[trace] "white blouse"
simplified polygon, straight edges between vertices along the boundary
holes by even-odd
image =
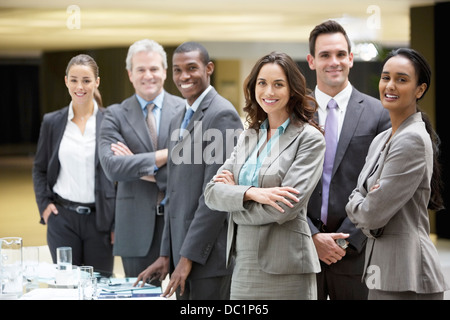
[[[72,102],[70,103],[67,123],[63,137],[60,145],[58,154],[61,168],[56,183],[53,188],[53,191],[66,200],[83,203],[95,203],[95,160],[96,138],[96,115],[98,111],[98,105],[94,100],[94,112],[87,121],[84,133],[82,133],[77,125],[72,120],[74,116]]]

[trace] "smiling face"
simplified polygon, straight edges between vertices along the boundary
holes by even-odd
[[[82,105],[92,103],[94,96],[95,89],[98,88],[100,79],[96,77],[91,67],[83,65],[72,65],[68,71],[67,76],[65,76],[65,83],[67,87],[73,103],[76,105]]]
[[[290,90],[287,78],[282,68],[277,63],[267,63],[261,67],[257,79],[255,89],[255,96],[256,100],[263,110],[268,114],[269,122],[272,125],[281,125],[289,116],[286,106],[290,98]]]
[[[139,96],[147,101],[152,101],[162,92],[164,83],[167,75],[166,70],[163,66],[163,59],[159,53],[155,52],[141,51],[133,55],[131,65],[131,70],[128,71],[129,78],[134,87],[136,92]]]
[[[192,105],[196,100],[210,84],[210,77],[214,70],[214,65],[211,61],[205,65],[202,60],[200,51],[191,51],[189,52],[174,53],[173,58],[173,80],[183,97],[188,101],[189,105]]]
[[[407,115],[416,112],[416,101],[421,98],[426,88],[426,84],[425,83],[418,85],[418,78],[414,66],[408,58],[398,55],[389,59],[384,65],[379,84],[380,99],[384,107],[391,112],[399,113]]]
[[[336,32],[338,33],[327,33],[319,35],[316,40],[315,47],[315,57],[309,54],[307,57],[310,69],[316,71],[317,83],[319,89],[324,92],[333,97],[347,86],[349,72],[353,65],[353,54],[348,52],[348,44],[345,37],[342,33]]]

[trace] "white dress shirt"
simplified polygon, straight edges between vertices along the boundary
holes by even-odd
[[[212,88],[212,87],[210,84],[205,90],[194,102],[191,107],[188,103],[186,98],[186,102],[185,106],[187,111],[190,108],[195,112],[198,108],[201,103],[206,95],[207,95]]]
[[[330,100],[333,99],[335,100],[338,106],[338,138],[340,135],[341,131],[344,120],[347,107],[353,88],[349,81],[348,85],[340,92],[334,97],[332,97],[323,92],[316,86],[315,91],[315,98],[319,105],[318,112],[319,120],[319,124],[323,129],[324,127],[328,110],[327,109],[327,105]]]
[[[53,188],[53,191],[66,200],[83,203],[95,203],[95,160],[96,138],[96,115],[98,111],[98,105],[94,100],[94,111],[87,121],[84,133],[82,133],[77,125],[72,120],[74,116],[72,101],[70,104],[66,128],[60,145],[58,154],[61,168],[56,183]]]

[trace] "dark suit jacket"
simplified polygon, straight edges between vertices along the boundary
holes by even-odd
[[[160,246],[160,239],[155,240],[153,235],[155,227],[157,198],[159,191],[166,191],[167,166],[160,167],[156,174],[156,183],[139,179],[145,175],[154,175],[155,151],[150,139],[149,131],[136,95],[132,95],[119,104],[112,105],[107,108],[100,132],[99,153],[101,163],[108,177],[112,180],[118,182],[117,187],[116,213],[114,255],[125,257],[141,257],[146,255],[153,243],[157,241],[156,245]],[[172,118],[184,105],[184,100],[178,97],[165,92],[161,114],[160,127],[158,138],[158,149],[163,149],[167,147],[169,134],[168,126]],[[111,150],[111,143],[124,142],[134,154],[133,156],[115,156]]]
[[[356,186],[357,180],[364,163],[370,144],[376,135],[390,127],[390,120],[388,111],[384,109],[379,100],[362,93],[353,88],[346,112],[337,148],[330,186],[327,229],[328,232],[342,232],[350,234],[349,241],[351,246],[342,260],[329,266],[338,273],[345,274],[362,274],[364,263],[364,248],[367,237],[348,219],[345,207],[353,190]],[[320,180],[310,199],[308,207],[308,221],[313,235],[319,232],[318,225],[321,213],[322,193],[322,181]]]
[[[33,169],[33,179],[35,195],[41,218],[41,223],[44,224],[42,217],[43,212],[50,202],[54,202],[55,195],[52,190],[57,180],[60,168],[60,164],[58,156],[59,148],[65,129],[67,122],[69,106],[67,106],[59,110],[44,115],[41,127]],[[96,117],[96,136],[97,138],[95,160],[95,182],[96,226],[99,231],[110,232],[113,228],[114,221],[115,193],[115,184],[107,178],[101,166],[97,155],[100,126],[104,116],[104,108],[99,108]]]
[[[205,97],[192,117],[187,128],[190,134],[178,142],[179,130],[186,109],[180,111],[171,123],[172,136],[169,143],[169,150],[170,158],[168,164],[169,176],[167,189],[168,203],[168,211],[165,215],[165,225],[161,250],[161,256],[171,256],[176,267],[181,255],[195,262],[189,275],[191,279],[212,277],[231,274],[232,269],[226,269],[227,213],[223,212],[213,211],[206,206],[203,193],[206,185],[231,153],[235,144],[235,139],[229,139],[227,133],[236,137],[242,132],[242,122],[232,103],[220,96],[213,87]],[[211,134],[216,139],[209,140]]]

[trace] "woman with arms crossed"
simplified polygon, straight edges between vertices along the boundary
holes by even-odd
[[[379,83],[380,99],[384,107],[389,111],[392,128],[381,133],[373,140],[355,190],[350,195],[346,210],[350,220],[368,236],[365,265],[366,275],[366,283],[369,288],[369,299],[442,299],[446,287],[437,252],[429,236],[429,219],[427,209],[438,210],[443,209],[443,203],[440,193],[440,172],[437,160],[438,148],[438,139],[426,115],[418,109],[417,101],[423,98],[430,85],[431,73],[429,65],[419,52],[410,49],[398,49],[391,52],[385,61]]]
[[[231,266],[235,255],[236,263],[233,273],[231,288],[231,299],[317,299],[315,273],[320,271],[319,260],[310,233],[306,217],[306,209],[308,200],[321,175],[325,148],[325,141],[322,133],[313,119],[317,106],[313,98],[307,95],[305,80],[294,61],[284,53],[272,53],[260,59],[253,68],[244,85],[247,117],[249,128],[242,133],[235,149],[232,154],[205,189],[205,201],[210,208],[230,212],[227,248],[227,263]]]

